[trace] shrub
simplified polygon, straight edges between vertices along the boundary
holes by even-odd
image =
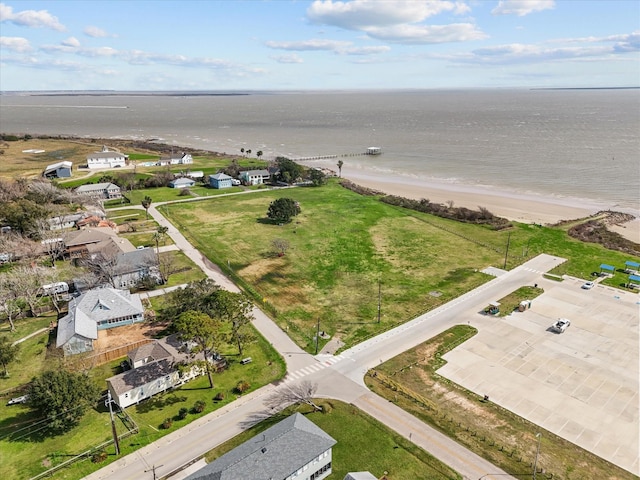
[[[202,413],[204,410],[206,405],[204,401],[198,401],[194,403],[193,411],[196,413]]]
[[[170,429],[173,423],[173,419],[169,417],[163,421],[162,426],[163,429]]]
[[[106,460],[108,456],[106,451],[102,450],[98,451],[93,454],[91,459],[93,463],[100,463]]]
[[[179,410],[178,417],[181,421],[182,420],[186,418],[188,414],[188,409],[184,407]]]
[[[236,392],[238,392],[240,394],[244,393],[246,391],[250,388],[250,384],[246,381],[243,380],[239,382],[238,383],[235,388]]]
[[[225,399],[225,395],[224,392],[218,392],[214,398],[214,401],[223,401]]]

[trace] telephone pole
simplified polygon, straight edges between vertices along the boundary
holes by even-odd
[[[381,321],[381,283],[379,278],[378,281],[378,325]]]
[[[317,323],[316,341],[315,344],[315,355],[319,354],[318,353],[319,336],[320,332],[320,321],[318,318]]]
[[[505,254],[504,264],[503,269],[506,269],[507,265],[507,260],[510,243],[510,240],[511,232],[509,232],[508,237]]]
[[[113,439],[115,447],[115,451],[116,455],[120,454],[119,442],[115,423],[113,413],[111,402],[112,402],[111,395],[110,391],[108,389],[107,394],[107,402],[110,414],[110,418],[111,422]]]

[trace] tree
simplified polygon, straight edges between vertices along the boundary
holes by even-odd
[[[141,202],[142,205],[145,209],[146,215],[146,219],[148,219],[148,209],[150,208],[152,201],[151,197],[147,196],[145,196],[143,200]]]
[[[47,419],[46,427],[50,432],[55,434],[65,432],[77,425],[88,408],[98,400],[99,390],[91,378],[82,373],[74,373],[59,369],[45,372],[38,377],[34,378],[28,388],[28,404],[42,416]]]
[[[246,149],[242,148],[240,150],[244,157],[245,150]]]
[[[304,381],[291,385],[286,383],[280,388],[270,395],[265,400],[265,405],[273,410],[275,409],[280,410],[290,405],[303,403],[309,405],[316,411],[321,411],[323,408],[315,404],[312,400],[317,389],[317,384],[313,384],[305,379]]]
[[[167,233],[169,228],[165,226],[158,226],[156,232],[153,234],[153,238],[156,244],[156,252],[159,256],[159,242],[162,241],[164,245],[166,236]]]
[[[214,386],[211,374],[209,358],[212,358],[215,351],[220,341],[220,322],[205,313],[190,310],[181,314],[174,322],[174,328],[178,331],[184,340],[196,342],[198,350],[204,354],[206,370],[211,389]]]
[[[309,172],[309,177],[314,187],[315,186],[321,186],[327,183],[327,177],[324,172],[323,173],[320,169],[312,168]]]
[[[341,160],[340,159],[337,163],[337,164],[339,171],[339,177],[341,177],[341,171],[344,164],[345,163]]]
[[[243,352],[243,345],[253,339],[251,332],[247,330],[246,326],[253,320],[252,312],[253,306],[251,302],[244,294],[231,292],[227,290],[218,289],[209,296],[209,303],[213,311],[213,316],[223,322],[230,323],[231,329],[228,340],[236,343],[240,356]]]
[[[25,266],[21,265],[14,269],[8,274],[11,287],[15,292],[15,296],[21,298],[29,307],[32,316],[36,317],[36,305],[40,294],[43,293],[42,286],[43,281],[47,276],[44,268],[36,266]]]
[[[256,155],[258,159],[263,155],[263,151],[261,150],[260,150],[256,152]]]
[[[252,151],[251,149],[247,149],[246,152],[247,155],[249,155],[253,152]]]
[[[304,170],[302,166],[291,160],[287,158],[283,157],[278,157],[276,160],[279,170],[279,179],[287,183],[295,182],[301,177]]]
[[[209,278],[201,280],[190,282],[186,287],[175,290],[166,295],[163,307],[160,311],[160,319],[172,321],[188,310],[192,310],[213,315],[214,312],[210,302],[210,295],[214,292],[220,289],[219,285]]]
[[[21,311],[19,292],[15,287],[8,275],[0,275],[0,311],[5,314],[10,325],[10,331],[15,331],[14,317],[18,315]]]
[[[4,372],[4,377],[8,377],[8,365],[16,360],[19,350],[19,344],[13,345],[9,338],[3,335],[0,339],[0,364],[2,365]]]
[[[280,198],[271,202],[266,216],[276,223],[287,223],[291,221],[291,218],[299,214],[300,210],[299,203],[290,198]]]

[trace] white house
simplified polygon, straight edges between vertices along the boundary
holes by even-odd
[[[243,479],[322,480],[332,474],[332,447],[337,443],[334,439],[300,413],[295,413],[218,458],[187,477],[185,480],[232,480]]]
[[[190,353],[186,344],[180,341],[175,334],[142,346],[129,352],[127,362],[132,369],[107,379],[107,385],[113,399],[122,409],[170,389],[174,388],[206,373],[206,369],[195,364],[188,367],[194,360],[204,360],[202,353],[196,354]],[[227,366],[225,361],[219,357],[212,362],[215,369],[221,369]]]
[[[103,146],[102,151],[91,153],[86,156],[87,164],[87,168],[92,169],[124,167],[128,156],[116,151],[110,151],[107,146]]]
[[[112,183],[106,183],[88,184],[82,185],[76,188],[76,193],[88,195],[93,198],[110,199],[122,198],[122,193],[120,187]]]
[[[119,326],[137,323],[144,321],[144,309],[140,297],[123,290],[118,290],[111,288],[99,288],[90,290],[69,302],[68,313],[58,321],[56,346],[63,349],[65,356],[81,353],[93,350],[93,340],[98,339],[98,330],[114,328]]]
[[[240,172],[240,178],[243,183],[247,185],[253,185],[262,184],[270,180],[271,176],[268,170],[263,169],[261,170],[249,170]]]
[[[196,183],[193,179],[185,177],[181,177],[175,179],[170,182],[169,182],[168,186],[171,188],[181,189],[182,188],[189,188],[195,186]]]
[[[177,165],[192,164],[193,160],[192,155],[188,153],[181,152],[176,154],[172,153],[169,155],[165,155],[160,158],[158,165],[162,166],[163,165]]]

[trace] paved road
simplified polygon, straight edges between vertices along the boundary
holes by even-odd
[[[287,378],[278,385],[268,385],[219,410],[205,416],[149,445],[86,477],[91,480],[104,479],[118,480],[152,478],[151,468],[155,465],[157,477],[166,476],[195,460],[207,451],[232,437],[249,426],[247,420],[266,411],[263,401],[273,391],[293,383],[307,380],[318,385],[318,395],[352,403],[455,469],[466,479],[477,479],[481,477],[498,480],[512,477],[396,406],[369,391],[364,385],[363,377],[367,370],[425,341],[459,322],[463,318],[484,308],[487,304],[526,284],[533,284],[542,274],[565,260],[542,254],[523,265],[440,307],[409,322],[362,343],[336,356],[323,354],[315,357],[303,351],[260,309],[254,308],[254,325],[283,356],[287,364]],[[223,287],[237,292],[237,287],[216,268],[208,263],[202,254],[189,243],[180,232],[157,211],[156,206],[151,205],[149,212],[159,224],[169,228],[168,233],[179,248],[211,278]]]

